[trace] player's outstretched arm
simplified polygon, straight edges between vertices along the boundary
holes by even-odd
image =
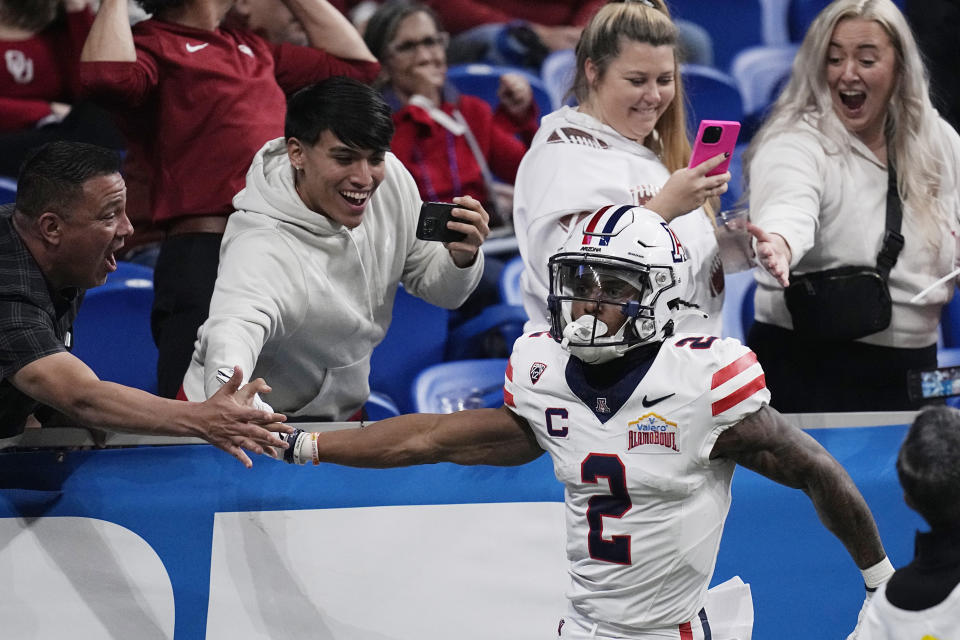
[[[266,393],[270,389],[260,378],[241,388],[242,374],[237,367],[230,381],[214,396],[202,403],[163,399],[143,391],[98,379],[95,373],[80,360],[66,351],[40,358],[20,369],[11,379],[14,386],[36,400],[54,408],[80,424],[111,430],[163,435],[199,437],[228,452],[248,467],[253,465],[244,450],[260,454],[268,447],[287,448],[274,432],[290,433],[294,430],[283,423],[284,415],[254,409],[251,405],[254,393]]]
[[[823,524],[841,540],[861,571],[884,561],[886,557],[874,519],[864,499],[843,467],[814,439],[802,430],[789,423],[775,409],[765,406],[719,436],[711,454],[711,458],[726,458],[784,485],[803,490],[810,498]]]
[[[295,463],[325,462],[358,467],[384,468],[441,462],[451,462],[464,465],[484,464],[505,466],[524,464],[544,453],[526,422],[504,406],[498,409],[467,410],[449,414],[409,414],[382,420],[361,429],[347,429],[329,432],[300,434],[287,459]]]

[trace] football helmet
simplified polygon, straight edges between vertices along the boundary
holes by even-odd
[[[548,302],[553,336],[563,347],[588,364],[607,362],[641,345],[663,340],[672,334],[674,322],[682,306],[690,306],[681,300],[685,284],[690,282],[690,265],[686,250],[664,220],[657,214],[641,207],[608,205],[597,210],[578,223],[560,251],[549,259],[550,287]]]

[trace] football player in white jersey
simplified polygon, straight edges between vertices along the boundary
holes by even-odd
[[[439,415],[414,414],[383,420],[361,430],[298,434],[292,438],[287,461],[387,467],[446,461],[462,464],[521,465],[548,451],[557,477],[565,486],[567,553],[570,563],[569,610],[560,631],[561,638],[676,639],[749,637],[720,633],[723,610],[704,609],[725,518],[731,501],[730,484],[736,463],[809,494],[824,525],[841,540],[872,588],[893,573],[868,506],[843,468],[813,439],[770,408],[763,372],[754,354],[737,340],[673,332],[674,323],[683,313],[695,313],[683,299],[690,266],[685,249],[661,217],[639,206],[605,206],[589,216],[550,263],[551,331],[527,334],[516,341],[505,376],[504,406]]]

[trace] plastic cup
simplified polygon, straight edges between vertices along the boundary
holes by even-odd
[[[715,233],[719,247],[720,256],[725,273],[735,273],[753,268],[755,264],[751,236],[746,228],[748,210],[744,208],[736,208],[719,212],[716,217],[717,227]]]

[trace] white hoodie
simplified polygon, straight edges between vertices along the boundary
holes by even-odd
[[[274,389],[266,399],[278,412],[344,421],[362,407],[369,393],[368,379],[370,355],[390,325],[394,297],[399,282],[411,293],[436,305],[451,308],[459,306],[478,284],[484,263],[481,251],[471,267],[459,269],[441,243],[416,240],[415,232],[421,201],[414,180],[393,153],[386,154],[385,178],[368,202],[361,225],[351,230],[306,207],[296,192],[283,138],[267,142],[255,157],[246,177],[246,187],[232,200],[237,211],[230,216],[221,245],[219,270],[208,318],[199,331],[193,358],[183,383],[189,400],[203,400],[218,391],[217,369],[241,365],[246,380],[262,376]]]

